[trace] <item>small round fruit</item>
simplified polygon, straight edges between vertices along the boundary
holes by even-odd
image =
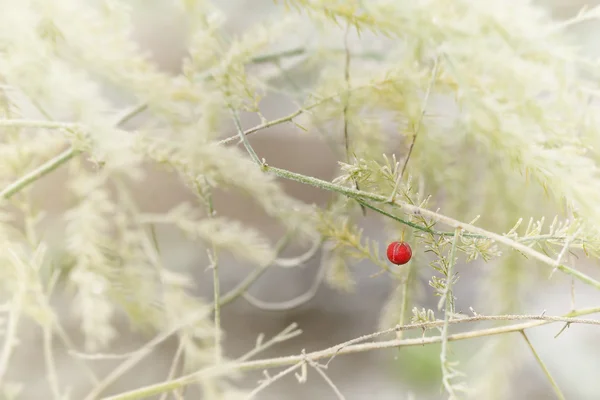
[[[412,252],[411,248],[409,244],[404,242],[393,242],[388,245],[387,250],[387,257],[393,264],[400,265],[406,264],[410,260],[412,256]]]

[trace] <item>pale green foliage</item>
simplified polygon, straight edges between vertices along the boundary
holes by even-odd
[[[115,205],[110,200],[106,189],[102,187],[105,177],[81,174],[78,179],[72,181],[73,190],[80,201],[77,206],[66,213],[66,247],[74,259],[74,266],[69,276],[70,280],[77,290],[77,296],[73,304],[82,320],[82,329],[86,338],[86,347],[90,352],[106,345],[117,335],[110,322],[116,308],[108,296],[112,281],[118,280],[117,272],[107,253],[111,242],[110,233],[110,221],[115,212]]]
[[[243,227],[240,223],[222,217],[203,219],[197,211],[187,204],[183,204],[171,210],[167,214],[158,216],[150,215],[142,215],[143,221],[150,223],[172,223],[193,239],[201,239],[210,243],[218,249],[231,252],[238,257],[256,264],[263,264],[268,263],[276,256],[267,239],[254,230]]]
[[[351,224],[348,218],[325,213],[321,213],[319,224],[320,233],[323,239],[331,244],[330,252],[334,254],[336,258],[368,259],[383,270],[390,270],[389,264],[380,257],[377,244],[369,239],[363,239],[362,230]],[[340,265],[335,265],[344,261],[332,259],[332,268],[340,269]]]
[[[433,310],[429,309],[424,309],[424,308],[420,310],[415,307],[412,311],[413,315],[412,319],[411,320],[412,323],[424,323],[431,322],[436,320],[435,315]]]
[[[202,144],[198,143],[193,148],[186,144],[163,140],[156,138],[148,138],[141,146],[151,159],[175,167],[187,181],[199,186],[209,185],[209,187],[232,187],[240,189],[256,200],[270,215],[280,218],[284,224],[298,232],[304,237],[313,238],[315,234],[313,223],[312,208],[287,196],[282,190],[273,177],[264,174],[252,164],[250,160],[243,157],[240,150],[233,148],[226,148],[213,144]]]
[[[437,321],[432,310],[420,304],[437,295],[451,299],[444,320],[454,318],[456,265],[462,279],[472,279],[462,265],[469,262],[483,274],[482,282],[474,282],[478,306],[499,313],[519,313],[521,288],[539,278],[524,255],[546,254],[551,258],[533,257],[554,271],[573,264],[571,253],[600,257],[600,130],[595,102],[600,92],[598,66],[569,45],[560,26],[528,1],[422,0],[418,1],[286,0],[283,7],[235,36],[227,32],[228,17],[214,1],[182,0],[169,5],[186,21],[187,49],[179,74],[162,71],[133,39],[133,5],[126,1],[33,0],[0,0],[0,177],[5,203],[0,222],[3,300],[0,388],[5,398],[17,397],[14,385],[5,378],[19,333],[19,321],[28,318],[71,348],[49,299],[53,290],[67,290],[89,352],[105,351],[120,333],[115,317],[123,316],[134,329],[175,334],[180,342],[182,372],[207,371],[222,359],[219,320],[220,307],[237,298],[277,259],[281,246],[269,241],[270,233],[220,214],[220,205],[213,202],[213,192],[243,196],[283,227],[286,237],[298,243],[323,243],[322,263],[325,283],[347,293],[362,283],[352,273],[357,260],[392,282],[395,288],[382,311],[381,326]],[[252,157],[232,140],[223,140],[223,128],[242,111],[255,114],[263,124],[245,132],[259,135],[268,126],[289,122],[331,145],[340,167],[333,182],[299,181],[338,192],[328,208],[306,204],[288,195],[275,176],[291,177]],[[212,268],[227,268],[225,253],[255,268],[247,285],[218,299],[197,297],[191,275],[165,263],[154,228],[169,223],[209,251]],[[153,184],[144,180],[146,165],[170,170],[195,200],[151,213],[137,207],[131,183]],[[69,207],[60,214],[65,236],[53,242],[43,233],[43,202],[29,186],[64,163],[69,163],[63,193]],[[359,202],[370,214],[388,218],[389,239],[410,241],[415,255],[409,266],[393,267],[382,255],[383,243],[365,236],[359,225]],[[503,338],[486,348],[491,356],[501,360],[483,374],[478,368],[466,379],[475,396],[490,399],[496,386],[509,386],[511,367],[521,360],[500,354],[511,344]],[[244,398],[246,394],[221,377],[238,372],[233,368],[205,375],[199,382],[206,398]],[[268,123],[260,102],[273,95],[284,96],[302,107],[294,114]],[[466,388],[457,382],[456,362],[446,362],[443,379],[450,395]],[[560,270],[593,285],[595,281],[568,267]],[[45,361],[49,372],[55,365],[46,336]],[[458,224],[462,229],[454,257],[449,256]],[[598,8],[571,21],[598,18]],[[142,113],[142,122],[129,129],[130,117]],[[106,89],[119,94],[121,104],[108,95]],[[426,278],[431,287],[420,288],[420,278]],[[549,226],[545,221],[548,215],[558,215]],[[55,159],[69,145],[66,157]],[[262,351],[261,342],[249,357]],[[290,42],[304,45],[288,49]]]
[[[322,262],[327,271],[326,282],[334,288],[345,291],[352,291],[356,283],[353,278],[343,251],[338,248],[337,246],[333,245],[332,248],[325,252]]]

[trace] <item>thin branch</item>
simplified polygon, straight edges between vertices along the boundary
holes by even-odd
[[[334,392],[339,400],[345,400],[345,397],[333,382],[327,375],[323,370],[324,368],[317,363],[311,360],[308,360],[309,366],[310,364],[325,381],[331,388]]]
[[[366,207],[371,209],[382,215],[383,215],[403,224],[423,232],[438,236],[445,236],[450,237],[455,235],[455,231],[438,231],[401,218],[371,204],[363,200],[358,199],[357,201]],[[570,244],[585,244],[585,240],[572,238],[572,235],[568,236],[564,235],[560,236],[548,234],[544,235],[539,235],[519,237],[514,239],[516,242],[523,243],[534,241],[569,241]],[[465,237],[479,239],[488,239],[488,236],[480,234],[475,234],[467,232],[461,232],[461,237]]]
[[[151,353],[154,348],[182,329],[203,318],[208,314],[208,310],[201,310],[197,312],[190,314],[189,317],[156,336],[140,349],[134,352],[131,357],[125,360],[115,368],[106,376],[86,395],[85,400],[96,400],[103,391],[111,384],[136,365],[144,358]]]
[[[253,349],[237,359],[238,362],[246,361],[254,356],[259,353],[266,350],[276,344],[293,338],[299,336],[302,332],[298,327],[297,323],[293,323],[266,342],[262,343],[262,333],[258,338],[256,346]]]
[[[145,357],[149,354],[152,349],[182,329],[206,317],[206,312],[202,311],[197,313],[192,314],[186,319],[169,330],[159,334],[140,349],[125,355],[128,357],[107,376],[92,389],[85,399],[90,400],[96,399],[109,385],[140,362]],[[236,287],[222,297],[219,303],[221,307],[231,302],[243,294],[247,288],[251,286],[271,264],[267,264],[258,268]],[[289,241],[289,235],[287,235],[276,245],[276,255],[280,252]],[[111,357],[123,358],[123,355],[111,355]],[[213,308],[214,304],[209,306]]]
[[[399,325],[404,325],[406,317],[406,311],[408,303],[409,293],[409,287],[410,277],[413,267],[414,263],[410,263],[412,264],[406,269],[406,276],[404,280],[400,283],[403,287],[402,290],[403,290],[400,308]],[[403,330],[398,330],[396,338],[400,340],[403,336]]]
[[[56,169],[81,153],[81,152],[72,146],[53,158],[49,160],[32,171],[17,179],[17,180],[10,184],[0,192],[0,198],[8,199],[28,186]],[[137,114],[142,106],[138,105],[118,118],[114,125],[117,127],[123,125]],[[55,123],[49,121],[49,125],[56,124],[61,124],[64,129],[71,130],[66,123]]]
[[[351,96],[350,67],[351,56],[349,48],[348,39],[351,25],[348,22],[344,34],[344,50],[345,54],[344,61],[344,77],[346,88],[346,95],[344,99],[343,114],[343,130],[345,150],[346,162],[350,165],[350,144],[348,122],[348,110]],[[353,178],[353,182],[356,189],[360,190],[357,180]],[[362,205],[360,205],[363,215],[366,215],[366,208]]]
[[[218,272],[218,264],[217,253],[213,245],[213,252],[212,257],[209,253],[209,258],[211,261],[211,265],[213,273],[214,311],[214,330],[215,352],[215,363],[218,364],[222,361],[221,324],[221,305],[219,300],[220,298],[220,284]]]
[[[414,128],[414,133],[412,137],[412,141],[408,152],[402,167],[401,172],[398,176],[391,196],[390,197],[391,201],[393,202],[397,193],[400,183],[402,179],[412,153],[416,140],[421,128],[422,122],[426,112],[427,103],[437,75],[439,61],[439,57],[436,57],[432,71],[431,78],[428,85],[423,101],[421,109],[421,113],[417,122]]]
[[[292,121],[296,116],[298,116],[310,108],[301,108],[290,114],[281,118],[266,122],[260,124],[252,128],[248,129],[244,131],[244,136],[247,136],[258,131],[277,125]],[[225,145],[235,141],[239,138],[239,133],[217,142],[221,145]]]
[[[269,386],[278,380],[293,372],[301,367],[305,364],[305,360],[301,360],[294,365],[280,372],[272,377],[269,377],[263,380],[249,395],[245,397],[245,400],[249,400],[253,399],[256,395]]]
[[[357,344],[348,344],[359,340],[363,341],[374,337],[393,332],[396,329],[391,329],[364,336],[323,350],[304,354],[238,363],[223,363],[218,366],[212,366],[170,381],[150,385],[112,396],[103,398],[107,400],[131,400],[147,397],[192,384],[202,379],[230,374],[234,371],[246,371],[287,366],[291,365],[289,373],[303,365],[307,359],[315,361],[332,357],[338,354],[351,354],[369,351],[399,347],[420,346],[427,344],[439,343],[443,340],[441,336],[428,337],[372,342]],[[517,332],[558,321],[567,321],[600,325],[600,321],[594,320],[577,319],[576,317],[600,312],[600,306],[571,312],[562,317],[532,316],[501,316],[485,317],[480,315],[470,318],[451,320],[450,323],[471,322],[477,320],[488,320],[535,319],[536,321],[455,334],[447,336],[448,342],[497,335],[512,332]],[[433,323],[411,324],[411,329],[421,328]],[[404,329],[402,326],[397,329]]]
[[[302,47],[295,48],[286,50],[279,52],[269,53],[257,56],[252,58],[251,61],[252,64],[271,63],[279,60],[282,58],[294,57],[296,56],[303,55],[309,51],[306,48]]]
[[[18,341],[17,333],[18,327],[24,304],[26,289],[24,282],[22,280],[18,282],[18,286],[13,297],[12,304],[10,311],[10,316],[8,325],[4,334],[4,342],[2,348],[2,352],[0,356],[0,386],[4,385],[4,379],[8,369],[11,356]]]
[[[0,127],[17,128],[28,128],[51,129],[80,129],[84,126],[78,123],[72,122],[66,122],[47,120],[14,119],[0,119]]]
[[[0,193],[0,198],[8,199],[42,177],[53,171],[71,159],[80,152],[73,147],[69,147],[69,148],[32,171],[26,174],[4,188]]]
[[[44,358],[46,366],[48,377],[48,381],[52,395],[55,400],[60,400],[62,397],[60,393],[60,387],[57,373],[56,368],[56,364],[53,353],[53,334],[51,326],[43,326],[43,346]]]
[[[481,235],[512,248],[545,264],[558,269],[565,273],[574,277],[587,284],[600,289],[600,282],[579,271],[565,265],[557,264],[555,260],[535,250],[506,236],[488,231],[470,224],[462,222],[430,210],[398,200],[394,200],[393,205],[402,209],[407,213],[413,213],[417,215],[422,215],[455,228],[459,228],[472,233]],[[340,193],[352,198],[361,198],[383,203],[389,203],[389,198],[376,194],[342,186],[316,178],[296,173],[286,170],[266,165],[262,167],[267,171],[277,176],[313,186],[323,189]]]
[[[289,58],[312,53],[321,49],[314,49],[306,47],[298,47],[279,52],[269,53],[254,57],[249,61],[253,64],[257,64],[277,62],[284,58]],[[354,54],[355,57],[367,59],[383,60],[385,56],[384,54],[377,52],[372,52],[367,51]],[[343,55],[345,54],[345,49],[331,47],[322,49],[328,52],[333,53],[337,53]]]
[[[256,164],[262,167],[264,166],[264,162],[261,161],[256,153],[250,144],[242,128],[240,120],[238,115],[236,111],[230,106],[229,108],[233,118],[238,134],[238,136],[252,159]]]
[[[332,95],[324,97],[307,106],[301,108],[288,115],[272,121],[265,122],[244,131],[244,135],[246,136],[267,128],[287,122],[292,121],[295,117],[307,112],[321,105],[326,102],[340,97],[340,92]],[[352,92],[373,87],[377,85],[386,84],[399,81],[397,79],[393,79],[384,79],[378,82],[355,86],[351,88],[348,92]],[[223,145],[231,143],[239,139],[239,134],[235,134],[216,143]]]
[[[524,331],[520,331],[524,339],[532,352],[538,363],[544,372],[557,396],[561,400],[565,400],[565,397],[545,364],[537,352],[528,338]]]
[[[449,324],[451,316],[454,312],[454,301],[452,288],[454,269],[456,262],[456,251],[457,245],[460,235],[460,228],[456,228],[449,257],[446,281],[445,283],[444,296],[443,296],[439,306],[441,306],[445,297],[445,303],[444,322],[441,335],[442,336],[442,340],[440,356],[440,360],[442,371],[442,382],[451,399],[456,397],[455,390],[450,380],[451,372],[449,368],[449,363],[447,359],[448,345],[448,340]]]
[[[175,354],[168,374],[167,379],[168,380],[174,379],[175,375],[176,375],[179,362],[183,354],[184,348],[183,342],[180,341]],[[166,400],[169,392],[164,392],[161,396],[159,400]],[[174,392],[176,397],[181,397],[179,391],[181,389],[175,389]]]
[[[130,120],[141,113],[148,109],[148,105],[144,103],[139,104],[135,105],[128,110],[126,110],[121,116],[117,118],[115,125],[116,127],[122,126]]]

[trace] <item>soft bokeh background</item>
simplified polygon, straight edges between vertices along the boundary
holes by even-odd
[[[228,357],[238,356],[252,348],[259,332],[271,336],[296,321],[305,334],[264,353],[264,357],[299,353],[303,349],[310,351],[324,348],[376,330],[382,309],[392,289],[384,276],[369,278],[374,271],[366,262],[353,266],[358,286],[353,294],[342,294],[322,285],[314,300],[296,309],[283,312],[260,311],[241,299],[223,309],[224,347]],[[413,393],[416,399],[444,399],[439,382],[439,347],[425,347],[364,353],[337,358],[327,372],[348,400],[369,399],[403,399],[407,393]],[[552,339],[560,326],[554,325],[533,330],[528,334],[569,399],[600,399],[600,354],[598,330],[589,327],[573,326],[557,339]],[[282,125],[259,133],[250,139],[258,154],[268,160],[269,164],[330,180],[337,171],[336,157],[323,142],[302,134],[299,130]],[[136,40],[151,53],[155,61],[164,70],[177,73],[185,53],[185,23],[168,1],[138,1],[135,14],[137,23]],[[212,297],[212,280],[204,250],[186,240],[176,231],[163,228],[157,233],[166,263],[173,269],[191,271],[197,282],[199,296]],[[38,330],[24,327],[22,342],[14,357],[10,379],[27,382],[31,400],[47,398],[46,373],[42,362],[41,335]],[[319,263],[319,255],[304,266],[291,270],[272,269],[252,287],[251,293],[264,300],[283,301],[305,292],[313,282]],[[171,174],[150,168],[144,185],[135,189],[142,209],[161,211],[192,197]],[[110,389],[112,393],[163,380],[167,374],[177,344],[173,341],[168,341]],[[324,399],[335,398],[330,388],[313,372],[309,371],[309,383],[299,384],[292,375],[282,380],[260,394],[258,399]],[[516,399],[553,399],[553,394],[534,357],[526,356],[515,368],[513,384]],[[522,308],[534,313],[561,313],[570,301],[568,280],[557,279],[547,285],[531,288]],[[214,201],[219,212],[259,227],[275,240],[280,233],[275,224],[243,198],[221,193]],[[229,15],[228,28],[237,33],[266,15],[274,8],[271,0],[223,0],[216,3]],[[65,207],[60,190],[65,174],[59,170],[41,181],[37,193],[47,199],[46,205],[51,212],[57,214]],[[57,360],[62,382],[69,381],[73,386],[72,398],[77,399],[87,391],[87,387],[79,384],[82,372],[65,353],[57,349]],[[600,55],[600,21],[591,21],[572,30],[574,40],[591,53]],[[557,19],[570,17],[586,4],[593,6],[599,1],[549,0],[538,3],[549,8]],[[223,291],[235,286],[249,271],[231,259],[224,259],[220,270]],[[472,280],[486,270],[470,267],[461,272],[461,281],[457,289],[459,304],[465,312],[470,305]],[[283,181],[287,191],[305,202],[324,204],[329,198],[329,194],[310,187]],[[115,353],[130,351],[142,345],[149,338],[128,334],[127,324],[123,322],[121,336],[113,349]],[[370,212],[362,223],[366,235],[383,242],[387,239],[379,218]],[[265,101],[261,106],[265,115],[271,118],[293,111],[295,106],[274,99]],[[579,307],[598,303],[600,296],[587,288],[577,286],[577,303]],[[473,350],[488,338],[454,345],[455,353],[477,357]],[[246,374],[238,383],[251,388],[262,375],[258,372]],[[114,365],[114,361],[96,361],[98,371],[109,372]],[[523,353],[530,351],[522,344],[506,351]],[[78,323],[74,320],[66,328],[76,334]],[[304,250],[292,247],[285,253],[291,256]],[[189,390],[186,399],[200,398],[197,392]],[[437,298],[423,301],[433,308]],[[252,126],[256,120],[244,119],[246,126]],[[427,290],[427,281],[420,284]],[[374,39],[373,47],[380,46]]]

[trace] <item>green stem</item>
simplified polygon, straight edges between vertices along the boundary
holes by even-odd
[[[416,215],[422,215],[455,228],[460,228],[471,233],[481,235],[497,242],[501,243],[556,269],[558,269],[567,274],[573,276],[581,281],[600,290],[600,282],[570,267],[558,263],[553,259],[523,244],[503,235],[490,232],[470,224],[462,222],[427,209],[421,207],[397,200],[391,202],[387,197],[342,186],[316,178],[296,173],[286,170],[266,165],[262,165],[264,170],[282,178],[288,179],[345,195],[354,199],[371,200],[375,202],[391,204],[401,209],[406,213],[412,213]]]
[[[451,371],[450,371],[447,358],[448,346],[448,339],[449,325],[451,317],[454,312],[454,301],[452,288],[454,269],[456,262],[456,253],[457,245],[460,235],[460,228],[456,228],[449,257],[448,266],[446,276],[446,285],[444,293],[445,295],[442,299],[443,302],[445,296],[445,302],[444,323],[441,334],[442,340],[440,356],[440,360],[443,378],[442,377],[443,384],[451,399],[455,397],[454,389],[450,380]]]
[[[412,153],[419,133],[421,129],[422,122],[426,112],[426,109],[430,95],[432,89],[437,75],[439,63],[438,62],[440,58],[436,57],[430,80],[422,103],[420,116],[414,128],[414,132],[411,143],[400,173],[397,178],[391,195],[391,199],[394,200],[400,183],[402,179]]]
[[[282,58],[292,57],[300,55],[307,53],[307,49],[303,47],[295,48],[279,52],[263,54],[252,58],[251,61],[252,64],[257,64],[273,62],[278,60]]]
[[[80,152],[73,147],[72,146],[55,157],[10,184],[0,192],[0,198],[8,199],[42,177],[53,171],[74,157]]]
[[[213,245],[212,259],[213,281],[214,303],[214,330],[215,352],[215,364],[220,364],[222,357],[221,321],[221,313],[220,290],[220,282],[218,272],[218,262],[216,248]]]
[[[250,144],[248,140],[244,131],[243,131],[239,117],[236,111],[230,106],[230,110],[238,133],[238,136],[252,159],[256,164],[262,167],[264,164],[260,159]]]
[[[555,381],[547,367],[537,352],[528,338],[524,331],[520,331],[524,339],[532,352],[538,363],[544,372],[554,390],[556,394],[558,399],[565,400],[565,397],[559,387],[556,381]]]
[[[290,121],[297,116],[303,113],[307,109],[299,109],[294,112],[284,117],[266,122],[249,129],[243,131],[244,136],[246,136],[261,130]],[[223,145],[228,144],[234,141],[239,138],[239,134],[237,134],[222,140],[217,143]]]

